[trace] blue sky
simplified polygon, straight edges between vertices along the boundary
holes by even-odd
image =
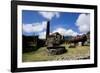
[[[41,33],[45,32],[46,27],[44,27],[44,23],[45,25],[47,20],[48,21],[49,19],[50,23],[50,32],[52,33],[56,31],[59,32],[64,35],[64,34],[68,34],[71,33],[69,34],[74,34],[74,32],[77,34],[81,34],[82,32],[80,31],[82,27],[81,26],[81,25],[85,27],[86,28],[87,26],[88,25],[89,25],[89,19],[88,21],[85,19],[89,18],[87,19],[91,18],[85,14],[81,13],[64,12],[51,12],[37,11],[27,10],[23,10],[22,13],[22,22],[23,26],[25,26],[25,28],[23,28],[28,30],[28,32],[25,30],[23,30],[23,34],[29,36],[35,34],[37,35]],[[35,33],[34,26],[37,26],[40,25],[41,28],[39,28],[37,27],[35,28],[40,29],[42,30],[39,31],[36,31]],[[43,27],[43,29],[41,29],[42,28],[42,27],[41,25],[43,25]],[[28,27],[26,26],[25,25],[29,25]],[[81,22],[80,24],[80,20],[81,20],[82,24]],[[83,22],[85,21],[87,22],[85,23]],[[65,33],[66,31],[67,32],[69,33]],[[85,25],[84,24],[87,24],[87,25]],[[33,25],[33,28],[30,27],[32,27]],[[83,25],[82,23],[84,23]],[[64,30],[65,32],[63,32]],[[30,29],[27,29],[28,28]],[[33,30],[30,30],[31,29]]]

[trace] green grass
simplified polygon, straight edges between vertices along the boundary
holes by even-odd
[[[38,51],[33,52],[23,53],[22,56],[22,61],[25,62],[32,62],[43,61],[47,61],[60,60],[75,60],[79,58],[82,59],[80,58],[84,58],[90,56],[90,47],[88,46],[78,46],[75,48],[68,48],[68,45],[64,44],[61,44],[66,47],[66,50],[69,50],[65,53],[60,55],[52,55],[48,54],[46,47],[42,47],[37,50]]]

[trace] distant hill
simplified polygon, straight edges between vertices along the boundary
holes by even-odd
[[[73,37],[74,36],[64,36],[64,40],[71,40]]]

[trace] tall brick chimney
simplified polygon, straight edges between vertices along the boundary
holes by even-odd
[[[46,35],[46,40],[48,36],[49,36],[50,30],[50,21],[48,21],[47,24]]]

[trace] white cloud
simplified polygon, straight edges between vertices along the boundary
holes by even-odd
[[[60,16],[60,13],[58,12],[39,12],[40,16],[41,15],[45,18],[49,20],[50,20],[55,16],[57,18],[61,17]]]
[[[44,30],[45,29],[46,29],[47,22],[45,21],[44,21],[40,23],[27,24],[23,24],[23,32],[28,33],[36,32],[40,32]]]
[[[66,36],[77,36],[78,34],[79,33],[75,32],[71,29],[65,30],[67,29],[61,28],[57,28],[57,29],[50,33],[51,34],[57,32],[59,32],[61,35]],[[41,31],[43,32],[39,32],[39,38],[41,39],[45,39],[46,37],[46,31]]]
[[[67,29],[61,28],[57,28],[57,29],[52,32],[52,33],[59,32],[61,35],[66,36],[75,36],[79,34],[71,29],[65,30]]]
[[[79,31],[83,33],[88,33],[86,32],[90,31],[90,14],[80,14],[77,20],[76,19],[76,24],[78,27]]]
[[[41,32],[39,34],[39,38],[42,39],[46,39],[46,31]]]

